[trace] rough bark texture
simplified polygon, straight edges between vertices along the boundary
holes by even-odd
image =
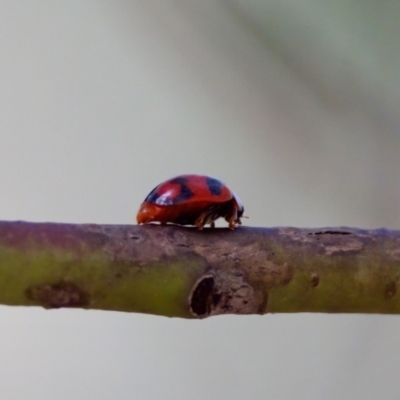
[[[276,312],[400,313],[400,297],[397,291],[400,280],[400,231],[348,229],[249,228],[241,227],[234,231],[227,229],[207,229],[203,231],[175,226],[82,225],[14,222],[0,222],[0,303],[10,305],[38,305],[48,308],[71,307],[138,312],[189,318],[198,318],[221,314],[260,314]]]

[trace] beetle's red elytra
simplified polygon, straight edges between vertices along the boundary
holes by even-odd
[[[152,190],[141,205],[137,215],[137,224],[143,224],[154,222],[159,222],[164,225],[170,223],[181,225],[195,225],[201,231],[207,223],[215,227],[214,221],[220,217],[225,218],[232,230],[241,225],[241,219],[243,216],[244,208],[238,196],[219,180],[208,176],[191,174],[189,175],[181,175],[161,183]]]

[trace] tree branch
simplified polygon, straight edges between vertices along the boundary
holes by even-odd
[[[347,229],[249,228],[241,227],[234,231],[227,229],[207,229],[203,231],[175,226],[82,225],[14,222],[0,222],[0,303],[10,305],[38,305],[48,308],[70,307],[137,312],[189,318],[223,314],[261,314],[272,312],[400,313],[400,297],[397,292],[400,276],[400,231]]]

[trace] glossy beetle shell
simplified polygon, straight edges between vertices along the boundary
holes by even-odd
[[[195,225],[201,230],[207,223],[214,227],[214,222],[217,218],[222,217],[228,222],[230,228],[234,229],[241,224],[241,219],[244,209],[239,197],[234,193],[223,183],[218,179],[202,175],[181,175],[166,181],[162,183],[152,190],[141,205],[137,215],[137,223],[142,224],[152,222],[160,222],[161,224],[172,223],[182,225]]]

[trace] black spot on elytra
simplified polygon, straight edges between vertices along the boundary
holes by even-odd
[[[207,176],[206,181],[207,185],[212,195],[220,195],[222,191],[222,188],[223,184],[218,180],[214,178],[208,177]]]
[[[156,186],[148,195],[145,199],[145,201],[151,203],[155,203],[157,199],[160,196],[157,193],[158,186]]]
[[[160,205],[167,206],[179,203],[189,199],[194,196],[194,194],[187,185],[187,179],[182,177],[178,177],[170,180],[167,184],[176,184],[180,185],[180,190],[178,196],[169,198],[168,195],[165,195],[158,193],[158,189],[165,184],[157,185],[147,196],[144,201],[151,203]]]
[[[177,177],[173,179],[168,182],[175,184],[186,185],[187,181],[187,178],[181,177]]]
[[[172,203],[174,204],[182,202],[191,198],[195,195],[194,194],[191,189],[187,186],[187,178],[182,177],[178,177],[171,180],[170,183],[177,184],[179,184],[181,187],[179,195],[173,199]]]
[[[193,197],[194,195],[194,194],[190,188],[184,184],[182,182],[181,187],[180,193],[173,201],[173,203],[179,203],[189,199]]]
[[[187,185],[187,179],[183,177],[178,177],[169,181],[167,184],[176,184],[180,185],[180,189],[179,194],[175,197],[167,197],[169,196],[158,193],[158,189],[164,184],[159,185],[152,190],[146,198],[145,201],[155,204],[166,206],[175,204],[180,203],[193,197],[195,195],[192,191]]]

